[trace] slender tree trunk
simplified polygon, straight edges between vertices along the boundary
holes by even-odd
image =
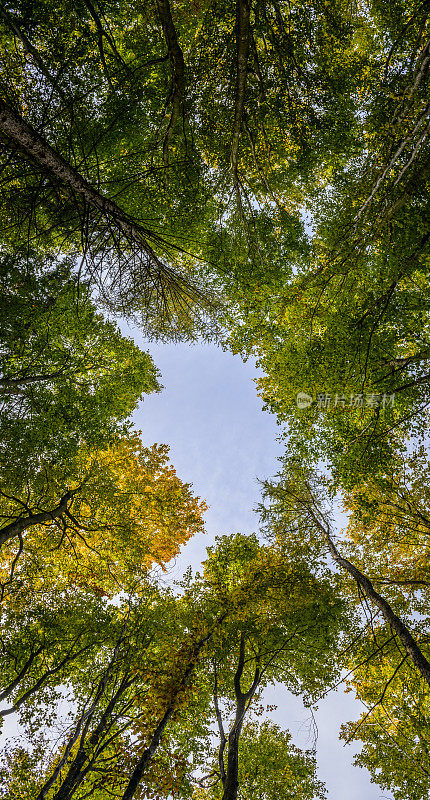
[[[36,66],[51,86],[57,93],[63,101],[67,102],[67,97],[59,86],[56,77],[50,73],[39,53],[28,38],[15,21],[13,17],[5,8],[0,5],[0,16],[14,35],[19,38],[26,51],[30,54]]]
[[[149,745],[142,754],[132,774],[121,800],[132,800],[143,776],[151,761],[154,754],[160,743],[165,730],[176,709],[177,700],[185,688],[191,675],[194,671],[201,651],[205,645],[210,639],[215,631],[227,616],[227,611],[218,618],[210,631],[196,643],[192,653],[191,658],[184,672],[182,679],[179,683],[168,705],[151,738]]]
[[[239,769],[239,743],[245,712],[245,701],[243,700],[237,704],[235,724],[229,734],[228,740],[227,765],[222,800],[237,800],[237,796],[239,787],[238,773]]]
[[[69,770],[68,774],[64,782],[55,796],[54,800],[59,796],[64,786],[66,789],[71,788],[71,781],[68,780],[73,772],[73,767],[79,759],[79,755],[90,723],[97,709],[98,704],[105,692],[108,685],[113,668],[117,660],[120,647],[123,641],[125,631],[128,625],[130,617],[128,614],[108,665],[100,680],[93,700],[89,708],[83,711],[79,718],[74,730],[70,736],[66,746],[50,777],[41,788],[36,800],[45,800],[49,791],[54,785],[63,768],[66,764],[73,747],[81,736],[81,740],[77,755]],[[103,725],[104,714],[98,726]]]
[[[386,621],[398,636],[406,651],[426,682],[430,685],[430,664],[422,652],[410,631],[402,621],[395,613],[388,601],[377,592],[369,578],[347,559],[341,556],[330,535],[329,527],[322,524],[312,509],[308,509],[318,527],[325,536],[329,550],[335,562],[355,579],[367,597],[378,607]]]
[[[217,665],[215,660],[214,662],[214,703],[217,722],[219,730],[220,742],[218,753],[218,761],[220,773],[220,777],[224,787],[226,778],[224,759],[224,753],[227,741],[223,724],[222,715],[219,707],[218,698],[218,688]]]
[[[97,725],[86,741],[88,728],[92,718],[92,714],[86,720],[84,728],[81,735],[78,751],[61,786],[55,795],[53,800],[69,800],[75,793],[84,779],[87,771],[84,768],[105,734],[109,724],[109,718],[123,693],[132,685],[133,681],[129,679],[125,676],[116,692],[109,702]],[[96,698],[91,710],[93,714],[96,709],[97,703],[100,698]],[[37,800],[43,800],[41,794]],[[102,687],[104,692],[105,686]]]
[[[236,709],[234,722],[228,736],[227,763],[226,769],[222,765],[221,776],[223,787],[223,793],[222,800],[237,800],[239,785],[239,742],[246,712],[261,680],[261,673],[257,662],[252,684],[247,692],[242,692],[241,685],[241,680],[245,663],[245,637],[242,631],[240,639],[239,656],[237,669],[234,678],[234,689],[236,701]],[[226,743],[222,721],[218,719],[221,736],[221,744],[219,753],[222,760]],[[216,698],[217,718],[220,717],[218,703]]]
[[[239,140],[242,127],[245,99],[246,91],[247,69],[250,41],[250,10],[251,0],[237,0],[236,23],[236,81],[235,104],[235,111],[231,144],[230,161],[231,168],[235,182],[237,182],[237,173]]]
[[[419,670],[430,687],[430,664],[424,656],[415,639],[401,620],[394,612],[387,600],[380,595],[375,589],[370,579],[366,576],[348,560],[341,556],[331,539],[328,532],[326,536],[328,543],[330,552],[336,562],[354,578],[363,590],[366,595],[379,609],[387,622],[398,635],[406,651],[415,665]]]
[[[165,39],[168,49],[171,68],[171,88],[169,98],[172,109],[163,144],[163,158],[166,165],[168,162],[168,150],[173,131],[179,116],[184,95],[185,73],[185,64],[182,50],[179,43],[175,26],[173,20],[169,0],[157,0],[157,5]]]
[[[159,745],[165,730],[175,710],[175,705],[173,702],[164,715],[154,732],[149,745],[143,753],[133,772],[126,789],[121,800],[132,800],[143,776],[155,752]]]

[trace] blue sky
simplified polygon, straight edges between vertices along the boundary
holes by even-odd
[[[189,564],[196,570],[204,557],[206,547],[212,543],[215,536],[234,532],[251,533],[258,528],[258,519],[253,510],[259,499],[258,478],[272,477],[278,470],[277,458],[283,450],[276,439],[279,431],[273,416],[264,411],[253,381],[257,374],[254,362],[243,363],[240,358],[211,345],[161,344],[146,344],[138,332],[121,325],[123,332],[133,336],[137,344],[151,353],[162,375],[163,393],[146,398],[135,414],[136,426],[141,429],[144,444],[165,443],[170,446],[171,460],[180,478],[193,484],[194,492],[205,499],[210,507],[206,517],[207,534],[189,542],[171,569],[171,579],[179,577]],[[358,718],[363,706],[339,689],[322,702],[317,713],[319,775],[328,787],[328,800],[378,800],[383,797],[389,800],[392,796],[370,783],[367,771],[352,766],[354,747],[344,745],[337,739],[340,723]],[[278,709],[272,716],[282,727],[289,728],[298,746],[309,747],[309,714],[298,698],[293,698],[281,685],[266,691],[266,703],[277,703]]]

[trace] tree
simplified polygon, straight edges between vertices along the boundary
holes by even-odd
[[[362,571],[340,552],[334,540],[334,536],[328,515],[324,509],[324,481],[317,476],[304,475],[294,463],[287,465],[280,484],[272,486],[268,482],[265,488],[266,497],[275,501],[263,511],[269,530],[271,526],[271,517],[279,516],[284,524],[283,535],[278,523],[271,534],[289,547],[289,539],[297,536],[298,532],[304,530],[311,541],[314,537],[314,546],[322,555],[323,547],[327,549],[335,564],[350,576],[356,582],[359,592],[371,605],[376,607],[385,621],[393,630],[407,654],[428,685],[430,685],[430,664],[425,653],[418,643],[418,635],[413,632],[414,623],[411,618],[398,616],[389,601],[376,590],[366,572]],[[293,552],[295,547],[293,540]]]
[[[426,756],[418,768],[413,765],[405,772],[406,762],[425,739],[428,723],[429,659],[427,621],[428,605],[426,594],[415,596],[418,587],[395,573],[404,547],[409,557],[409,570],[414,568],[414,544],[406,539],[414,530],[418,532],[424,521],[419,519],[419,480],[412,471],[414,464],[423,475],[419,455],[410,461],[410,491],[406,493],[406,474],[395,476],[391,484],[382,480],[375,498],[373,480],[354,494],[352,521],[346,532],[353,541],[337,544],[328,512],[324,507],[324,478],[307,475],[293,463],[286,464],[281,481],[276,485],[265,485],[266,501],[263,513],[267,532],[293,557],[308,549],[310,559],[321,559],[328,550],[335,566],[348,580],[333,576],[349,605],[353,616],[360,610],[360,616],[352,627],[352,636],[340,660],[346,670],[344,679],[368,708],[359,720],[344,727],[342,736],[349,741],[358,738],[365,746],[355,763],[369,767],[373,779],[400,796],[421,797],[424,785],[428,791]],[[382,561],[387,574],[381,582],[380,565]],[[416,551],[419,572],[421,552]],[[393,500],[397,514],[393,519]],[[407,510],[407,517],[397,513]]]
[[[343,2],[330,9],[317,2],[286,7],[281,3],[237,2],[235,11],[227,4],[212,3],[194,10],[182,2],[145,3],[139,16],[127,0],[113,4],[81,2],[77,6],[66,0],[58,7],[46,2],[30,9],[25,3],[2,13],[2,45],[6,61],[2,76],[4,90],[1,123],[7,153],[3,174],[7,212],[4,236],[15,243],[35,236],[39,245],[48,241],[64,252],[82,250],[81,272],[95,282],[105,303],[128,314],[136,314],[152,335],[175,335],[175,314],[181,335],[190,335],[189,309],[205,301],[198,287],[241,290],[249,272],[264,272],[264,240],[283,240],[283,221],[291,215],[298,225],[304,186],[313,186],[315,170],[324,172],[329,159],[344,159],[354,140],[354,94],[365,79],[368,57],[353,39],[362,22]],[[239,239],[239,263],[230,268],[229,227]]]
[[[325,791],[322,783],[317,779],[315,757],[308,751],[301,751],[292,744],[290,734],[280,729],[276,724],[266,721],[259,726],[247,725],[242,732],[241,753],[241,765],[239,769],[240,799],[247,800],[257,796],[263,800],[271,800],[281,796],[287,800],[290,793],[292,798],[311,799],[325,797]]]
[[[234,296],[236,304],[228,319],[229,343],[237,351],[256,356],[264,375],[259,381],[260,396],[287,428],[289,449],[315,466],[322,457],[329,464],[338,486],[351,487],[368,473],[388,469],[402,449],[405,434],[416,433],[427,420],[429,375],[428,364],[427,318],[422,299],[427,294],[429,241],[428,216],[428,115],[429,23],[427,5],[418,5],[410,16],[402,3],[377,3],[367,6],[367,16],[356,21],[356,54],[367,54],[367,64],[356,97],[359,110],[354,122],[354,140],[344,159],[333,159],[320,184],[314,175],[318,196],[304,193],[303,203],[309,211],[308,248],[296,248],[295,263],[266,291],[255,291],[252,285]],[[296,401],[299,393],[308,394],[307,408]]]
[[[70,466],[84,440],[89,447],[106,446],[127,430],[127,420],[144,394],[159,390],[158,373],[149,355],[139,350],[130,339],[121,335],[116,325],[103,319],[92,304],[90,288],[76,282],[71,272],[70,259],[57,262],[51,254],[43,259],[18,252],[14,255],[3,251],[0,266],[0,281],[2,290],[0,334],[2,343],[0,362],[0,386],[1,406],[0,429],[1,444],[0,455],[1,482],[6,493],[19,494],[41,469],[41,463]]]
[[[243,726],[239,745],[238,798],[244,800],[255,798],[259,800],[274,800],[280,797],[287,799],[300,798],[302,800],[312,800],[325,797],[324,785],[316,778],[316,765],[315,758],[311,751],[302,751],[291,743],[291,735],[272,722],[266,721],[260,725],[251,722]],[[219,783],[211,785],[208,780],[200,779],[198,783],[201,788],[196,789],[195,794],[196,798],[220,797]],[[210,787],[205,788],[208,782]]]
[[[247,603],[241,611],[228,618],[222,628],[212,637],[207,649],[212,661],[213,683],[213,705],[219,733],[218,765],[212,774],[222,783],[222,800],[235,800],[240,795],[239,768],[240,739],[245,719],[254,700],[267,684],[279,681],[295,694],[305,694],[308,704],[336,674],[336,653],[339,643],[343,620],[341,603],[326,581],[316,578],[303,562],[287,563],[275,549],[258,545],[256,537],[237,536],[219,539],[217,549],[209,549],[209,559],[204,563],[206,579],[211,582],[215,596],[222,596],[226,590],[232,591],[239,579],[251,569],[261,577],[257,604]]]
[[[105,304],[112,310],[148,314],[153,325],[160,324],[164,312],[171,321],[175,313],[184,317],[200,293],[192,290],[177,262],[187,256],[177,243],[171,246],[159,228],[176,217],[170,213],[172,200],[191,230],[199,216],[187,214],[186,193],[194,212],[199,201],[198,160],[185,153],[186,175],[175,169],[174,192],[166,192],[159,180],[165,167],[158,164],[154,118],[162,123],[165,112],[165,44],[161,26],[149,7],[139,18],[128,1],[108,8],[85,1],[76,6],[67,1],[60,7],[44,2],[33,8],[24,3],[13,11],[2,10],[2,47],[4,58],[1,128],[7,152],[3,175],[5,210],[4,238],[14,246],[36,239],[37,248],[49,246],[61,254],[80,251],[79,273],[92,280]],[[154,221],[154,205],[158,210],[158,221]],[[197,182],[188,178],[197,172]]]
[[[158,660],[165,655],[167,671],[174,664],[176,655],[171,648],[171,636],[175,621],[169,619],[169,611],[174,613],[174,599],[167,594],[163,595],[152,586],[143,587],[139,598],[129,598],[126,603],[107,604],[95,596],[93,605],[103,610],[106,618],[103,624],[96,625],[94,631],[96,637],[92,644],[93,649],[71,670],[67,668],[58,676],[51,670],[50,690],[42,696],[45,707],[41,706],[39,690],[36,703],[26,700],[27,708],[24,717],[29,721],[33,740],[38,729],[45,727],[46,713],[55,717],[55,700],[64,696],[64,683],[68,690],[68,697],[71,708],[65,738],[50,751],[46,749],[39,758],[38,798],[45,798],[53,792],[56,797],[72,797],[82,784],[95,791],[104,786],[121,786],[127,775],[127,766],[131,755],[139,748],[142,734],[141,717],[145,715],[144,728],[151,725],[152,716],[157,713],[156,686],[167,679],[159,674]],[[74,624],[73,605],[70,601],[67,605],[69,625],[63,623],[63,637],[70,638],[70,626]],[[82,600],[86,600],[81,590]]]
[[[329,587],[285,566],[273,550],[259,547],[255,538],[237,537],[221,540],[218,549],[210,553],[204,575],[184,584],[184,596],[177,598],[150,585],[140,586],[138,594],[119,604],[100,596],[95,588],[70,588],[66,591],[76,593],[77,606],[93,593],[92,613],[108,615],[110,624],[80,625],[87,636],[94,631],[88,654],[72,631],[75,621],[79,630],[79,613],[73,618],[73,604],[66,602],[64,618],[40,616],[45,606],[35,600],[35,624],[30,619],[23,637],[23,610],[18,597],[7,598],[14,616],[14,633],[9,644],[11,681],[15,670],[17,695],[19,681],[24,681],[27,693],[21,704],[23,717],[31,722],[32,739],[48,713],[52,713],[65,681],[72,692],[73,723],[68,725],[68,734],[51,759],[45,757],[37,766],[16,752],[16,766],[11,772],[23,770],[22,781],[31,780],[25,769],[37,770],[39,798],[54,797],[68,800],[79,791],[117,790],[124,799],[143,796],[154,783],[161,792],[169,792],[173,786],[187,797],[191,790],[187,760],[191,748],[198,761],[204,759],[208,734],[211,681],[207,666],[217,660],[219,691],[229,697],[230,670],[229,653],[239,638],[239,665],[242,681],[255,671],[255,658],[259,662],[256,688],[280,675],[295,692],[304,684],[310,694],[332,678],[336,660],[334,650],[342,609]],[[41,637],[53,660],[66,653],[58,669],[52,668],[47,676],[43,653],[37,651],[41,618],[45,631]],[[309,664],[309,644],[318,632],[320,652],[318,671]],[[161,781],[158,764],[167,763],[172,771]],[[224,567],[232,553],[236,555],[226,579]],[[13,660],[17,641],[22,642],[20,658]],[[64,588],[53,588],[54,596],[64,598]],[[69,654],[65,643],[71,640],[77,653]],[[186,732],[192,719],[193,737]],[[42,711],[40,700],[42,696],[48,708]],[[301,595],[308,606],[297,604]],[[89,672],[88,659],[95,665]],[[228,758],[227,773],[232,768]]]
[[[168,448],[160,444],[145,449],[137,433],[119,440],[106,449],[96,450],[83,446],[69,469],[44,467],[22,497],[3,495],[2,517],[6,524],[1,528],[3,592],[14,591],[14,582],[19,589],[21,580],[30,581],[36,593],[44,583],[47,573],[58,587],[77,586],[89,587],[102,593],[137,592],[140,581],[145,579],[153,564],[161,567],[178,553],[180,546],[193,535],[202,531],[205,504],[192,495],[190,486],[181,481],[168,461]]]

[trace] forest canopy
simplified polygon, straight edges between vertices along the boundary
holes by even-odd
[[[327,791],[318,776],[315,747],[301,750],[263,705],[265,687],[279,683],[311,709],[341,683],[356,694],[365,711],[339,731],[344,741],[360,744],[356,763],[397,800],[427,800],[430,792],[430,597],[429,593],[430,477],[427,431],[430,396],[430,102],[430,2],[414,0],[137,0],[0,0],[0,720],[16,719],[26,735],[4,744],[0,768],[2,800],[125,800],[166,797],[181,800],[323,800]],[[161,578],[186,541],[203,534],[206,505],[170,464],[168,443],[147,443],[133,426],[132,414],[145,395],[161,391],[160,373],[150,354],[121,332],[124,321],[134,325],[149,342],[210,342],[259,365],[258,393],[278,422],[283,449],[279,474],[262,484],[258,531],[219,535],[197,572],[188,569],[179,585],[171,587]],[[347,522],[339,531],[339,508]]]

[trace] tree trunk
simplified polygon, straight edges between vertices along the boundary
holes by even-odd
[[[84,779],[88,770],[84,768],[105,734],[109,724],[109,718],[122,695],[129,687],[134,682],[126,677],[123,678],[120,686],[115,694],[111,699],[101,717],[100,721],[86,741],[86,737],[88,726],[92,718],[92,714],[86,721],[77,753],[69,768],[67,775],[58,791],[52,800],[70,800],[77,790]],[[96,705],[99,698],[96,698],[96,702],[93,704],[92,713],[96,709]],[[39,796],[38,800],[43,800],[43,796]]]
[[[0,130],[11,140],[44,172],[49,174],[57,181],[64,185],[73,193],[80,197],[91,207],[113,221],[129,242],[136,244],[147,256],[146,270],[155,283],[163,280],[169,284],[179,284],[180,280],[173,271],[160,261],[150,246],[145,237],[150,232],[137,224],[112,200],[105,197],[96,189],[73,167],[42,137],[12,109],[8,107],[4,101],[0,99]]]
[[[221,769],[221,774],[223,785],[223,793],[222,800],[237,800],[239,785],[238,773],[239,769],[239,742],[245,715],[251,701],[259,685],[261,679],[261,675],[258,663],[257,664],[252,684],[247,692],[242,692],[241,685],[241,680],[245,663],[245,637],[242,631],[240,639],[239,657],[237,669],[234,678],[234,689],[236,701],[236,711],[233,725],[229,733],[228,740],[227,767],[225,771]],[[223,754],[225,743],[221,742],[222,748],[221,755]],[[219,730],[223,732],[222,722]]]
[[[135,794],[141,780],[155,752],[159,745],[164,732],[175,710],[175,705],[173,702],[166,712],[156,729],[151,739],[149,746],[146,748],[134,770],[126,789],[121,800],[132,800]]]
[[[242,125],[245,100],[248,58],[249,52],[250,12],[250,0],[237,0],[236,25],[236,78],[235,111],[232,136],[230,158],[230,163],[235,183],[237,182],[237,170],[239,141]]]
[[[313,510],[309,509],[313,519],[325,537],[331,554],[335,562],[352,576],[357,582],[367,597],[378,607],[386,621],[399,637],[406,651],[426,682],[430,685],[430,664],[422,652],[410,631],[395,613],[387,600],[377,592],[369,578],[365,575],[347,559],[341,556],[331,537],[329,528],[322,525]]]
[[[166,165],[168,164],[168,153],[169,143],[172,136],[175,125],[179,116],[184,93],[185,67],[183,53],[179,43],[171,12],[169,0],[157,0],[157,5],[165,39],[168,48],[172,79],[169,99],[172,109],[171,116],[169,121],[164,139],[163,148],[163,158]]]
[[[238,776],[239,764],[239,752],[238,754],[240,736],[243,724],[245,709],[245,701],[243,700],[237,707],[235,724],[229,734],[228,741],[228,746],[227,765],[222,800],[237,800],[239,784]]]
[[[190,660],[185,670],[184,674],[175,691],[164,714],[156,728],[152,736],[148,746],[142,754],[134,770],[121,800],[132,800],[135,794],[143,775],[151,761],[152,757],[161,741],[163,734],[176,708],[176,701],[186,686],[188,681],[196,666],[200,652],[212,636],[214,632],[227,616],[227,611],[219,617],[209,633],[204,636],[196,643]]]

